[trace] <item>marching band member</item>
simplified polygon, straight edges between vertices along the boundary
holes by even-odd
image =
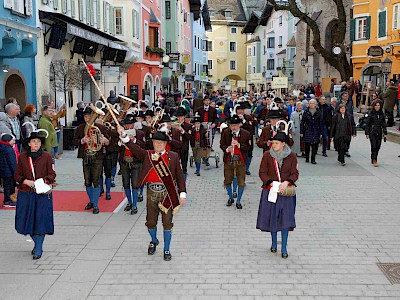
[[[185,179],[186,181],[188,173],[187,171],[187,167],[189,155],[189,148],[191,129],[192,129],[192,125],[186,122],[185,120],[187,112],[186,111],[184,107],[178,107],[176,114],[178,125],[180,122],[180,127],[177,128],[181,131],[182,139],[182,147],[180,153],[180,157],[183,171],[184,173]]]
[[[281,231],[282,238],[281,251],[282,258],[286,259],[288,256],[287,248],[288,232],[293,230],[296,226],[295,217],[296,200],[295,185],[299,175],[296,154],[286,145],[288,138],[285,132],[278,132],[275,136],[271,138],[272,142],[271,149],[263,154],[259,172],[259,176],[263,183],[258,213],[256,228],[271,233],[272,242],[270,250],[273,254],[277,252],[277,232]]]
[[[193,120],[194,125],[192,128],[190,135],[190,142],[192,149],[196,170],[195,175],[200,176],[201,161],[201,157],[203,150],[206,146],[206,129],[202,126],[200,117],[199,116],[195,116]]]
[[[242,209],[241,200],[245,185],[245,177],[246,173],[245,170],[249,149],[250,151],[250,133],[241,127],[242,121],[238,115],[233,115],[229,122],[229,126],[230,130],[224,130],[221,137],[220,147],[224,153],[224,184],[229,196],[226,206],[230,206],[234,203],[232,187],[232,182],[235,175],[236,175],[238,182],[238,196],[236,205],[237,209]]]
[[[157,225],[159,213],[161,212],[164,231],[164,260],[168,261],[172,259],[170,248],[170,244],[172,236],[171,230],[173,226],[172,220],[173,218],[173,213],[176,213],[180,206],[186,205],[186,187],[183,172],[179,160],[178,154],[172,151],[166,149],[169,138],[164,132],[158,131],[152,136],[154,150],[145,150],[136,144],[136,137],[132,141],[124,131],[124,127],[118,126],[118,131],[121,141],[125,143],[135,157],[143,161],[143,164],[136,187],[140,187],[142,184],[147,183],[147,200],[146,211],[147,209],[146,223],[151,239],[148,249],[148,254],[153,256],[159,243],[157,236]]]
[[[153,120],[154,114],[155,113],[151,110],[147,110],[145,114],[145,123],[147,124],[143,124],[143,129],[141,130],[145,133],[146,141],[146,149],[151,149],[152,145],[151,136],[151,125]]]
[[[142,161],[134,156],[129,148],[123,143],[119,142],[120,146],[120,162],[123,185],[126,196],[128,200],[128,203],[124,209],[124,211],[130,211],[132,215],[138,213],[137,205],[139,193],[139,189],[137,188],[138,180],[140,172],[142,165]],[[145,149],[145,136],[144,132],[139,129],[134,129],[135,120],[135,116],[132,114],[127,114],[123,122],[122,121],[125,131],[131,141],[135,139],[135,143],[143,149]]]
[[[203,102],[204,106],[200,107],[196,113],[200,116],[201,121],[206,129],[207,131],[207,144],[205,156],[204,160],[207,167],[208,165],[209,167],[209,158],[211,154],[212,134],[212,130],[217,126],[218,122],[218,117],[217,112],[215,108],[210,106],[210,99],[206,96],[203,100]]]
[[[73,140],[73,145],[79,148],[77,157],[83,159],[83,170],[86,189],[89,199],[89,203],[86,205],[85,210],[93,209],[93,214],[97,214],[100,212],[98,206],[98,201],[100,194],[100,177],[102,170],[102,164],[104,157],[105,146],[109,145],[109,137],[106,128],[100,124],[96,123],[92,119],[93,114],[97,114],[97,111],[92,111],[91,107],[87,107],[84,112],[84,118],[86,123],[80,125],[76,128]],[[102,115],[104,113],[100,111]],[[97,149],[91,149],[95,147]]]
[[[172,151],[177,153],[179,158],[180,156],[180,152],[182,148],[183,143],[182,142],[182,137],[181,130],[176,128],[172,128],[172,122],[170,117],[168,114],[164,114],[160,122],[161,127],[165,126],[166,130],[167,128],[166,133],[170,139],[169,140],[166,146],[167,151]]]

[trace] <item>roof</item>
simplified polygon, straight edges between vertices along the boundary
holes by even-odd
[[[286,49],[285,49],[281,51],[276,54],[277,55],[282,55],[286,54]]]
[[[254,42],[258,42],[261,41],[259,36],[257,36],[245,42],[245,44],[249,44]]]
[[[209,10],[207,0],[205,0],[204,4],[203,5],[202,12],[202,16],[204,24],[205,30],[207,31],[212,29],[211,22],[209,14]]]
[[[311,16],[311,19],[315,21],[318,19],[322,12],[322,10],[314,12]],[[296,26],[301,22],[300,18],[297,23],[294,25]]]
[[[241,0],[208,0],[209,11],[214,11],[214,16],[211,21],[217,20],[240,21],[247,21],[246,16]],[[225,11],[231,11],[232,13],[232,18],[226,18],[224,14]]]
[[[150,9],[150,23],[162,24],[161,23],[160,21],[157,17],[152,9]]]
[[[241,32],[242,34],[249,33],[254,33],[259,24],[261,13],[260,11],[256,11],[258,12],[253,12],[250,16],[245,26]]]
[[[194,17],[194,21],[197,21],[199,19],[201,11],[201,1],[199,0],[189,0],[190,7],[190,11],[192,12]]]
[[[291,47],[296,46],[296,42],[294,34],[291,39],[288,41],[287,46]]]

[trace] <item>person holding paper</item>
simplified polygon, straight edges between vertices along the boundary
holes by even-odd
[[[272,137],[271,149],[263,154],[262,160],[260,165],[259,176],[263,183],[258,213],[256,228],[262,231],[271,232],[272,243],[270,250],[273,254],[277,252],[277,232],[281,231],[282,239],[281,255],[285,260],[288,256],[287,248],[288,232],[293,231],[296,226],[295,217],[296,200],[295,189],[295,184],[299,175],[296,154],[292,152],[287,143],[289,138],[285,132],[281,131]]]
[[[52,156],[49,152],[43,151],[41,147],[45,142],[45,138],[40,136],[38,132],[32,132],[30,136],[24,140],[24,145],[27,150],[20,155],[17,167],[14,176],[19,191],[17,201],[15,221],[15,227],[17,232],[24,235],[30,235],[35,244],[32,253],[34,260],[41,258],[43,252],[42,248],[45,236],[54,234],[53,207],[51,187],[56,177]],[[48,190],[45,189],[47,185]],[[41,192],[47,192],[46,194]]]

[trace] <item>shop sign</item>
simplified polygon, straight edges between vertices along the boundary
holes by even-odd
[[[237,86],[240,88],[245,88],[246,86],[246,81],[237,81]]]
[[[383,55],[383,51],[382,47],[378,46],[371,46],[368,50],[368,55],[371,57],[379,57]]]
[[[179,61],[180,57],[180,53],[168,53],[168,55],[170,59],[170,61]]]

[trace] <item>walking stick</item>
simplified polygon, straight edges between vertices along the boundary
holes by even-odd
[[[110,105],[107,101],[101,90],[98,85],[91,72],[91,71],[88,66],[84,60],[85,59],[81,59],[89,75],[98,91],[107,108],[110,112],[113,119],[116,123],[117,126],[120,126],[120,124],[117,119]]]

